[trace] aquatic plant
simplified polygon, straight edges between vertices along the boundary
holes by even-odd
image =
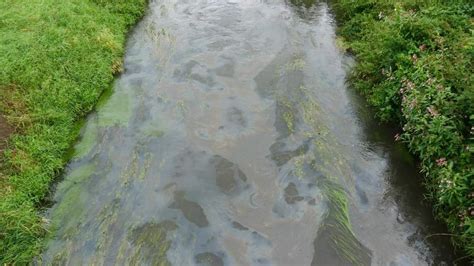
[[[290,134],[295,133],[297,122],[302,122],[306,128],[304,135],[307,139],[306,149],[297,148],[296,158],[292,159],[294,164],[293,173],[299,179],[309,179],[317,185],[321,192],[328,207],[314,244],[316,252],[321,248],[326,249],[328,244],[339,258],[333,260],[340,260],[353,265],[369,265],[371,260],[371,252],[358,241],[352,229],[349,214],[348,197],[353,186],[353,182],[349,167],[339,152],[341,148],[336,139],[332,134],[325,121],[322,121],[322,111],[311,90],[302,85],[295,88],[287,87],[274,95],[277,100],[277,120],[283,120],[288,128]],[[284,74],[289,75],[296,71],[300,71],[301,67],[286,67]],[[293,65],[305,66],[301,62]],[[317,264],[318,258],[316,254],[314,259]],[[280,136],[287,136],[282,131]],[[292,114],[289,120],[287,113]]]
[[[129,237],[134,246],[133,255],[129,258],[129,262],[134,265],[137,265],[147,261],[153,265],[159,265],[161,266],[170,265],[166,257],[167,250],[169,249],[171,243],[172,242],[166,239],[166,231],[163,224],[153,223],[147,223],[131,230]]]
[[[348,261],[352,265],[370,265],[371,259],[371,252],[358,241],[352,229],[349,217],[348,200],[348,196],[344,188],[328,178],[322,177],[317,183],[326,199],[328,203],[328,210],[322,226],[320,229],[319,234],[324,230],[331,242],[333,249],[341,257]],[[317,239],[315,244],[317,244]]]

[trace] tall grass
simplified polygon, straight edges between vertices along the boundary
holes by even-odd
[[[104,89],[110,86],[115,74],[121,71],[123,50],[127,31],[142,15],[146,5],[146,0],[66,0],[62,1],[46,0],[2,0],[0,4],[0,111],[16,129],[16,134],[11,137],[10,144],[3,157],[0,174],[0,263],[28,263],[40,250],[48,222],[39,215],[39,210],[52,182],[66,162],[65,154],[77,135],[77,121],[92,109]]]
[[[438,217],[446,222],[453,235],[454,242],[465,248],[468,254],[474,258],[474,174],[472,157],[474,134],[474,75],[473,71],[474,43],[473,13],[474,7],[471,2],[466,0],[434,1],[399,0],[387,1],[365,0],[335,0],[334,7],[340,25],[339,32],[345,39],[349,48],[356,56],[358,62],[351,79],[353,86],[365,95],[369,103],[375,107],[379,118],[384,121],[390,120],[399,122],[404,130],[394,138],[404,141],[412,152],[420,158],[422,171],[426,176],[425,183]]]

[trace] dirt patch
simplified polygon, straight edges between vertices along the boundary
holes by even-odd
[[[0,116],[0,158],[4,157],[3,156],[3,152],[6,147],[8,138],[13,132],[13,128],[1,114]]]

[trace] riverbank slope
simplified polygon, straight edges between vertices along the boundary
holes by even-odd
[[[470,256],[474,256],[474,172],[472,166],[474,104],[474,67],[473,8],[469,1],[415,1],[409,0],[387,1],[368,1],[336,0],[334,6],[340,26],[339,32],[347,49],[355,54],[358,62],[354,69],[351,80],[354,87],[365,95],[369,103],[374,106],[381,121],[397,121],[404,130],[394,138],[406,143],[413,154],[417,155],[421,161],[421,169],[426,177],[425,183],[438,217],[446,222],[455,243],[463,247]]]
[[[110,87],[115,74],[120,73],[122,69],[122,59],[126,35],[129,29],[142,15],[146,6],[146,0],[92,0],[88,1],[72,0],[58,2],[51,0],[14,1],[8,0],[0,2],[0,63],[2,67],[0,74],[0,111],[9,123],[8,128],[14,128],[14,134],[2,134],[3,141],[8,137],[8,146],[0,158],[1,165],[0,178],[0,263],[27,263],[36,255],[42,244],[42,239],[45,235],[48,222],[39,215],[40,209],[49,190],[51,183],[60,172],[67,159],[67,152],[78,133],[77,125],[79,120],[92,110],[104,90]],[[3,127],[7,128],[6,122]]]

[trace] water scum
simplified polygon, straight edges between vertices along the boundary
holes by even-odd
[[[96,264],[214,265],[235,264],[270,265],[368,265],[385,261],[423,263],[430,254],[424,242],[413,248],[402,236],[413,235],[413,225],[399,225],[377,207],[379,189],[369,185],[383,183],[384,158],[365,148],[345,87],[346,58],[337,50],[332,19],[326,4],[320,4],[308,9],[290,6],[278,0],[273,3],[256,3],[252,1],[191,1],[152,1],[148,16],[139,24],[130,37],[124,65],[125,71],[117,80],[114,91],[87,120],[75,153],[55,194],[56,204],[47,212],[52,221],[50,241],[40,260],[45,263]],[[384,248],[362,227],[352,228],[353,209],[380,222],[380,226],[396,225],[385,230],[385,235],[392,239],[391,247]],[[379,178],[365,185],[367,178]]]

